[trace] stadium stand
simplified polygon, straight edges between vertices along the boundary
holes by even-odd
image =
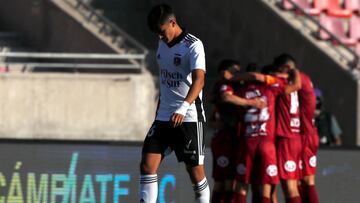
[[[0,77],[2,104],[2,130],[0,134],[0,138],[20,139],[89,140],[142,140],[154,115],[156,100],[155,84],[153,78],[146,68],[145,59],[148,51],[145,47],[119,27],[108,20],[99,12],[90,6],[88,1],[68,0],[40,1],[35,3],[20,0],[16,0],[9,3],[0,3],[0,24],[3,29],[12,31],[0,32],[0,72],[8,72]],[[15,15],[11,12],[14,8],[23,15]],[[145,119],[139,121],[138,116]],[[38,105],[42,108],[33,108]]]

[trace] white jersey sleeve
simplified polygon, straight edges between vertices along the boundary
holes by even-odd
[[[189,53],[190,63],[190,67],[191,71],[195,70],[196,69],[200,69],[206,71],[206,67],[205,54],[203,44],[200,40],[198,40],[189,47],[190,48]]]

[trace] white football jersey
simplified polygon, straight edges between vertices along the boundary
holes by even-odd
[[[157,53],[157,60],[160,70],[159,74],[160,90],[160,104],[157,113],[156,120],[163,121],[169,121],[171,116],[182,104],[189,91],[192,81],[192,71],[197,69],[206,70],[204,47],[200,40],[192,35],[184,31],[181,35],[175,39],[173,46],[170,46],[161,40],[159,42]],[[184,122],[205,122],[205,116],[202,99],[202,91],[201,91],[198,98],[191,104],[184,119]]]

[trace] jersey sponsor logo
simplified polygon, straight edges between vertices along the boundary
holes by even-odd
[[[248,99],[255,98],[256,97],[260,97],[261,96],[261,92],[259,90],[255,90],[253,91],[249,91],[245,93],[245,98]]]
[[[161,83],[169,88],[179,87],[180,85],[180,83],[183,78],[182,74],[178,72],[171,72],[165,69],[161,69]]]
[[[278,174],[278,170],[276,165],[269,165],[266,170],[266,173],[271,177],[277,176]]]
[[[315,155],[313,156],[309,159],[309,163],[311,167],[316,167],[317,163],[317,159]]]
[[[246,171],[246,168],[244,164],[239,164],[237,167],[237,173],[241,175],[245,175]]]
[[[294,172],[296,169],[296,163],[294,161],[290,160],[288,161],[286,161],[286,163],[284,165],[285,170],[289,172]]]
[[[229,164],[229,159],[228,158],[224,156],[219,156],[221,157],[217,158],[217,165],[218,165],[223,168],[228,166]]]

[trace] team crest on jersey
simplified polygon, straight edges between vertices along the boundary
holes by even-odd
[[[179,56],[175,56],[174,59],[173,63],[174,63],[175,66],[177,66],[181,65],[181,58]]]

